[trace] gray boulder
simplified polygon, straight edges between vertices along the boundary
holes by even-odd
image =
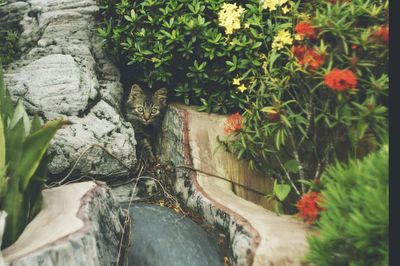
[[[132,225],[131,236],[133,241],[133,245],[128,252],[128,265],[153,266],[206,266],[223,265],[222,258],[218,255],[216,243],[213,242],[202,228],[191,220],[176,213],[170,209],[161,207],[156,205],[138,203],[129,207],[129,211],[132,221]],[[129,205],[125,204],[121,207],[126,207]]]
[[[110,175],[133,168],[136,161],[135,152],[134,148],[136,144],[132,127],[126,122],[121,117],[106,101],[101,101],[91,109],[90,113],[82,118],[74,116],[67,117],[72,125],[59,130],[53,141],[49,149],[50,153],[54,152],[55,156],[49,165],[49,171],[53,174],[58,174],[70,169],[72,162],[77,162],[76,167],[77,173],[81,174],[102,175]],[[85,158],[78,161],[79,157]]]
[[[98,82],[94,72],[83,65],[78,64],[71,55],[52,54],[33,61],[29,64],[23,67],[13,74],[8,81],[8,87],[12,92],[14,97],[22,97],[29,112],[34,113],[34,112],[51,113],[70,115],[77,115],[87,109],[90,96],[94,97],[97,93]]]
[[[7,66],[5,70],[5,82],[14,100],[21,99],[29,114],[38,113],[44,121],[63,117],[73,123],[59,131],[48,150],[56,155],[50,163],[50,173],[63,178],[73,168],[71,179],[83,175],[108,175],[125,173],[136,164],[135,137],[132,127],[121,115],[121,105],[123,93],[119,70],[114,64],[112,59],[101,48],[101,40],[97,35],[96,16],[99,8],[96,0],[25,0],[23,1],[8,1],[6,5],[0,7],[0,13],[8,19],[19,20],[19,25],[22,30],[20,41],[22,49],[21,58]]]

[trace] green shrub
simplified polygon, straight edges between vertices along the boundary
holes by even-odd
[[[0,62],[0,210],[7,211],[6,225],[1,249],[12,244],[22,232],[25,227],[33,218],[37,214],[41,207],[41,191],[43,188],[46,180],[47,164],[48,159],[46,153],[47,148],[52,138],[55,134],[62,124],[62,120],[52,121],[48,122],[42,127],[39,119],[36,115],[30,120],[20,100],[14,109],[9,93],[4,87],[2,67]]]
[[[262,73],[266,59],[272,48],[272,39],[279,32],[291,28],[293,18],[292,14],[296,13],[297,5],[294,1],[281,0],[285,5],[279,6],[273,11],[269,11],[257,0],[240,1],[224,0],[149,0],[135,1],[121,0],[117,1],[101,0],[103,25],[99,32],[106,42],[109,49],[125,63],[134,66],[133,74],[141,81],[150,87],[164,85],[172,90],[187,103],[200,105],[200,110],[216,112],[226,112],[238,109],[244,109],[248,104],[249,96],[259,90],[260,82],[254,78]],[[234,9],[225,3],[236,3],[238,8]],[[227,13],[219,15],[224,8]]]
[[[239,157],[250,159],[252,164],[282,182],[291,185],[292,190],[289,196],[292,202],[309,191],[303,180],[312,181],[318,179],[327,165],[337,159],[342,160],[353,157],[360,158],[376,148],[377,144],[374,136],[387,130],[388,61],[388,1],[372,0],[333,1],[321,0],[303,2],[298,8],[299,12],[296,16],[290,29],[294,34],[293,46],[277,51],[270,52],[263,72],[253,78],[259,79],[256,92],[249,95],[249,103],[243,113],[243,124],[240,129],[231,133],[224,143],[228,149]],[[286,207],[291,208],[290,201]]]
[[[227,130],[230,135],[221,143],[239,158],[249,159],[251,164],[279,181],[276,186],[290,184],[289,202],[284,206],[294,211],[292,203],[310,190],[305,184],[319,179],[326,166],[337,159],[344,160],[353,157],[360,158],[376,148],[375,135],[387,129],[388,61],[388,0],[361,0],[343,1],[327,0],[305,1],[267,0],[232,1],[214,0],[151,0],[133,1],[121,0],[114,2],[102,0],[103,27],[99,31],[110,49],[123,61],[134,66],[134,74],[143,82],[151,86],[166,85],[186,102],[200,105],[199,110],[216,112],[241,111],[241,124]]]
[[[323,177],[326,187],[322,192],[323,201],[322,205],[327,209],[320,214],[320,219],[317,223],[317,234],[308,238],[310,249],[306,259],[316,265],[388,265],[388,236],[389,232],[388,205],[389,184],[388,169],[388,148],[386,144],[381,150],[366,157],[361,161],[351,161],[349,165],[339,164],[327,169]]]

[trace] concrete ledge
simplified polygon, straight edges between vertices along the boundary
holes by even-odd
[[[227,116],[197,112],[194,108],[177,104],[173,104],[168,108],[161,133],[161,148],[160,152],[162,160],[171,161],[178,166],[176,180],[171,180],[177,193],[185,200],[187,205],[203,214],[209,222],[221,226],[229,234],[233,257],[237,265],[303,265],[301,259],[308,247],[306,239],[306,235],[310,230],[308,226],[290,216],[284,215],[278,216],[273,212],[243,198],[234,193],[234,188],[230,182],[221,180],[204,173],[227,177],[231,180],[243,180],[250,179],[259,174],[248,170],[247,163],[237,160],[231,155],[220,149],[215,151],[218,145],[216,136],[223,136],[223,127]],[[200,170],[194,171],[189,168]]]
[[[125,214],[114,199],[108,187],[99,182],[82,182],[43,190],[43,208],[32,221],[14,244],[2,251],[6,265],[117,265],[119,259],[123,262],[124,256],[124,249],[119,250],[121,241],[123,238]],[[129,226],[125,230],[129,236]]]

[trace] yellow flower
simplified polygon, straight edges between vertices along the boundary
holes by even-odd
[[[282,30],[278,32],[278,33],[274,38],[272,45],[272,49],[277,50],[283,49],[284,45],[288,45],[292,44],[293,40],[293,39],[290,34],[287,30]]]
[[[310,19],[310,15],[306,13],[302,12],[300,13],[296,16],[300,19],[298,20],[305,21],[309,21]]]
[[[225,28],[225,32],[227,35],[232,34],[234,30],[240,29],[240,18],[245,9],[240,6],[237,6],[236,3],[232,4],[226,3],[224,3],[221,8],[221,9],[218,14],[218,19],[219,25]]]
[[[300,41],[304,40],[304,34],[295,34],[295,40],[299,40]]]
[[[232,85],[233,84],[234,85],[238,85],[239,87],[240,83],[240,78],[234,78],[233,81]]]
[[[287,0],[264,0],[263,3],[263,8],[268,10],[269,8],[269,11],[273,11],[277,9],[276,8],[277,6],[281,6],[287,2],[289,1]]]
[[[247,87],[243,84],[241,84],[238,88],[240,91],[241,92],[243,93],[246,89],[247,91]]]
[[[244,28],[249,28],[250,26],[250,24],[249,23],[245,23],[244,26]]]
[[[285,7],[282,7],[282,13],[285,14],[289,12],[290,10],[287,6],[283,6]]]

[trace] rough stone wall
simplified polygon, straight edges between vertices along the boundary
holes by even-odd
[[[50,174],[64,176],[74,165],[80,156],[83,156],[76,166],[75,176],[82,174],[93,175],[109,175],[125,172],[136,163],[135,147],[136,143],[133,129],[121,116],[120,108],[123,92],[119,71],[101,47],[101,41],[97,34],[96,16],[99,9],[95,0],[23,0],[19,1],[9,0],[5,6],[0,7],[0,14],[5,14],[0,21],[18,21],[22,30],[20,41],[22,48],[21,58],[5,67],[5,82],[14,100],[21,99],[29,114],[38,113],[44,121],[62,117],[66,118],[73,123],[59,131],[48,151],[56,155],[49,165]],[[104,147],[112,156],[96,145]]]

